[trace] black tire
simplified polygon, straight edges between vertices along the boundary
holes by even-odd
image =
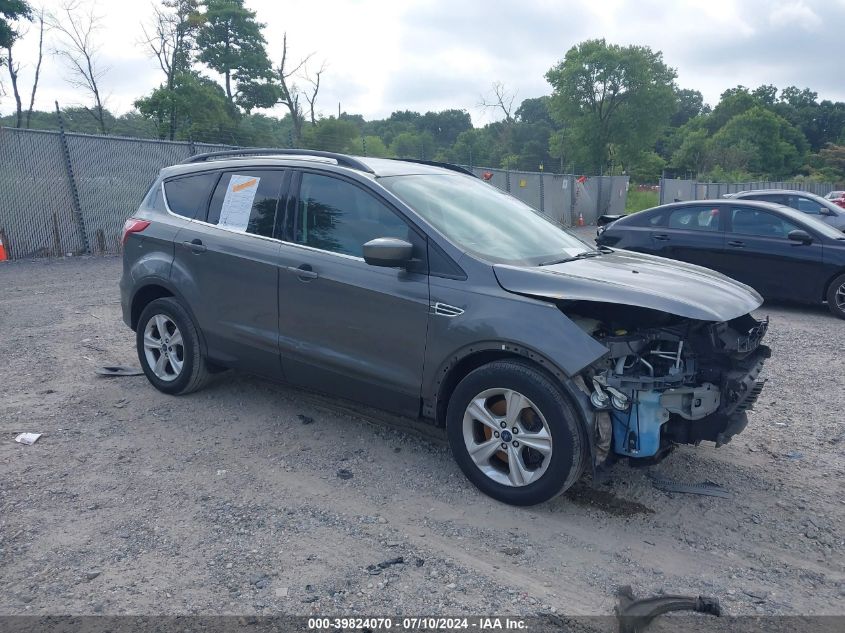
[[[174,395],[184,395],[201,389],[208,381],[211,375],[203,355],[198,331],[190,315],[175,298],[165,297],[150,302],[144,309],[139,318],[136,334],[136,347],[141,366],[150,383],[161,392]],[[169,318],[178,328],[182,335],[183,355],[182,370],[175,379],[168,381],[160,379],[154,372],[145,354],[144,337],[146,326],[156,315],[163,315]]]
[[[527,506],[544,502],[562,493],[574,484],[581,475],[586,459],[586,439],[579,415],[560,386],[545,372],[531,363],[518,360],[503,360],[489,363],[471,372],[457,385],[449,401],[447,411],[447,434],[453,455],[461,469],[470,481],[484,493],[499,501],[512,505]],[[521,486],[506,485],[493,480],[482,471],[471,458],[464,439],[463,419],[465,411],[475,397],[486,390],[500,388],[518,391],[532,402],[546,420],[553,447],[546,471],[535,481]]]
[[[829,286],[826,299],[827,299],[828,307],[831,313],[840,318],[845,319],[845,298],[841,294],[837,297],[840,291],[845,295],[845,274],[841,274],[834,279]]]

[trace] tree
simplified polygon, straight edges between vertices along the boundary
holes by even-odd
[[[176,112],[175,131],[175,139],[237,144],[236,134],[238,123],[237,113],[232,107],[222,88],[215,82],[193,71],[179,74],[172,89],[168,89],[164,86],[157,88],[148,96],[136,101],[135,106],[144,117],[157,123],[159,135],[169,129],[170,123],[168,117],[171,112]]]
[[[758,105],[745,112],[734,117],[712,137],[711,146],[718,160],[714,163],[728,169],[741,169],[755,175],[778,179],[795,175],[802,166],[808,147],[808,143],[800,130],[778,115]],[[737,160],[738,152],[742,152],[741,160]]]
[[[674,80],[676,72],[664,64],[661,53],[642,46],[620,46],[606,43],[604,39],[585,41],[570,49],[562,61],[545,74],[553,89],[550,106],[557,121],[566,127],[565,133],[556,137],[556,150],[562,151],[564,143],[574,143],[574,157],[590,169],[598,171],[608,165],[610,145],[615,146],[620,154],[629,157],[651,149],[676,108]]]
[[[709,112],[709,107],[704,103],[702,93],[696,90],[686,89],[680,89],[676,91],[677,104],[677,108],[670,121],[671,127],[680,127],[692,119],[702,114]]]
[[[354,143],[359,136],[358,127],[351,121],[330,117],[320,121],[319,125],[306,128],[303,138],[304,143],[308,148],[327,151],[357,153],[361,143]]]
[[[254,108],[269,108],[279,100],[278,88],[272,83],[273,77],[271,65],[266,50],[266,42],[261,32],[264,25],[256,21],[256,13],[244,7],[244,0],[203,0],[202,4],[205,9],[203,16],[204,21],[197,34],[197,45],[200,50],[199,60],[223,76],[225,93],[230,103],[239,105],[248,111]]]
[[[316,101],[320,86],[320,79],[327,66],[324,61],[314,78],[308,72],[307,66],[314,53],[312,53],[301,59],[294,65],[289,64],[288,55],[287,34],[283,33],[281,61],[275,72],[275,79],[278,83],[279,91],[276,102],[287,107],[293,124],[292,132],[294,144],[299,144],[302,134],[303,125],[306,119],[303,102],[308,103],[311,123],[316,126]],[[305,91],[299,88],[296,83],[297,79],[303,80],[311,85],[310,91]]]
[[[93,108],[86,108],[90,115],[97,121],[100,133],[107,134],[104,100],[101,93],[100,82],[108,70],[100,67],[97,59],[99,47],[95,38],[100,25],[100,17],[96,15],[92,4],[87,10],[77,2],[69,2],[61,6],[58,14],[50,14],[48,18],[50,26],[61,34],[59,45],[55,53],[66,61],[71,73],[65,80],[71,85],[89,92],[93,101]]]
[[[452,145],[461,133],[472,128],[471,116],[465,110],[451,109],[438,112],[426,112],[418,121],[417,130],[430,133],[439,147],[446,147]]]
[[[18,35],[10,22],[21,20],[30,20],[32,11],[30,5],[24,0],[0,0],[0,50],[5,50],[11,47]],[[0,66],[4,63],[4,59],[0,58]]]
[[[164,89],[173,91],[179,76],[190,71],[195,43],[195,35],[201,22],[198,0],[162,0],[160,7],[155,7],[151,27],[142,27],[144,35],[144,42],[158,62],[159,66],[165,77]],[[161,113],[168,123],[165,133],[160,122],[158,127],[162,132],[162,138],[175,139],[177,115],[175,108],[176,100],[171,100],[171,111]]]
[[[513,105],[516,97],[516,93],[509,90],[503,82],[497,81],[492,84],[490,96],[481,98],[480,106],[489,110],[500,111],[504,117],[505,121],[509,123],[513,121]]]
[[[9,22],[9,20],[30,20],[32,16],[31,7],[22,0],[0,0],[0,41],[6,53],[6,58],[0,57],[0,66],[6,64],[11,83],[16,106],[16,112],[15,127],[20,128],[23,120],[22,103],[18,82],[19,74],[19,66],[14,59],[13,46],[15,42],[21,35]],[[39,55],[38,68],[40,71],[42,45],[39,43]],[[41,41],[43,44],[43,9],[41,15]],[[33,99],[38,80],[38,70],[36,76],[32,93]]]
[[[549,109],[550,103],[550,96],[542,96],[537,98],[530,98],[523,100],[515,113],[517,121],[525,123],[545,123],[553,127],[554,122]]]

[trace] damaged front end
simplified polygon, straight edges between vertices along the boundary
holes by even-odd
[[[770,349],[761,343],[768,327],[768,320],[760,321],[747,314],[722,323],[680,317],[645,308],[590,302],[575,302],[560,307],[571,320],[608,350],[607,354],[584,369],[581,378],[596,414],[594,446],[596,466],[612,455],[641,459],[661,459],[676,444],[697,444],[704,440],[722,445],[743,429],[747,422],[746,412],[752,407],[765,383],[759,377],[764,362],[770,355]]]

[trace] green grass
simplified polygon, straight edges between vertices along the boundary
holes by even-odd
[[[631,213],[657,206],[659,203],[659,193],[655,191],[639,191],[635,189],[631,189],[627,194],[625,213]]]

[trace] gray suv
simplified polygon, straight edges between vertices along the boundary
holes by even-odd
[[[737,199],[763,201],[786,206],[794,208],[807,214],[815,216],[840,231],[845,231],[845,208],[840,207],[828,199],[808,192],[788,190],[750,190],[725,195],[724,197]]]
[[[163,169],[135,214],[126,222],[121,290],[124,321],[136,332],[138,357],[151,384],[167,394],[184,394],[202,387],[212,373],[232,367],[445,426],[454,457],[467,477],[484,492],[506,503],[526,505],[542,502],[564,491],[582,475],[619,458],[658,460],[679,443],[726,442],[746,425],[746,414],[763,386],[758,377],[769,349],[760,342],[768,326],[748,313],[761,305],[761,297],[748,287],[710,270],[657,257],[590,246],[526,205],[456,166],[351,156],[303,150],[245,150],[195,156],[184,163]]]

